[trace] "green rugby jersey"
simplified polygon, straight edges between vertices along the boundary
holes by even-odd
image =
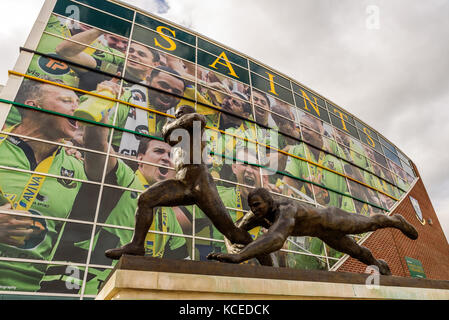
[[[365,156],[365,151],[361,143],[352,139],[350,141],[350,153],[351,157],[356,165],[364,169],[369,169],[370,165],[368,160]]]
[[[36,51],[46,54],[52,57],[46,57],[36,54],[33,57],[27,70],[27,74],[38,78],[48,78],[61,81],[65,84],[69,86],[89,91],[93,91],[99,83],[107,79],[107,77],[93,72],[81,72],[70,67],[65,63],[59,61],[56,52],[57,46],[65,39],[45,33],[43,33]],[[102,71],[114,74],[118,72],[122,72],[125,60],[122,52],[104,45],[101,41],[98,40],[90,45],[96,49],[88,48],[84,51],[92,56],[96,62],[96,69]],[[52,15],[46,27],[45,31],[65,38],[71,38],[71,33],[66,24],[61,22],[56,16]],[[21,122],[21,116],[17,108],[13,106],[10,111],[6,124],[7,128]]]
[[[303,179],[309,179],[309,171],[308,167],[307,162],[302,160],[295,157],[289,156],[287,160],[286,165],[285,171],[290,174],[296,177]],[[295,145],[290,148],[288,153],[295,156],[305,159],[306,158],[304,148],[304,143],[300,143]]]
[[[82,72],[74,70],[64,63],[57,61],[58,57],[56,50],[57,46],[63,42],[63,38],[68,39],[72,37],[70,30],[65,23],[61,22],[56,16],[51,16],[47,25],[45,31],[54,35],[44,33],[37,48],[37,51],[53,56],[55,60],[35,54],[28,69],[27,73],[34,76],[39,77],[47,76],[53,79],[57,79],[61,80],[67,85],[74,87],[80,87],[80,77],[85,73],[87,77],[93,77],[97,79],[94,74],[90,72]],[[123,53],[104,44],[98,39],[89,45],[92,47],[88,47],[83,51],[95,59],[96,63],[95,69],[114,74],[123,69],[125,59]],[[92,85],[87,88],[85,84],[82,89],[90,91],[95,89]]]
[[[233,127],[225,128],[221,122],[221,113],[217,113],[206,116],[206,126],[217,130],[210,129],[205,129],[205,136],[209,150],[219,155],[211,158],[212,164],[212,168],[211,173],[216,177],[220,177],[220,173],[222,168],[223,163],[225,160],[221,155],[226,156],[228,159],[237,158],[237,151],[240,149],[248,149],[252,151],[257,155],[257,144],[255,143],[257,134],[257,130],[255,125],[248,121],[243,121],[239,127]],[[216,130],[225,131],[223,133]],[[221,177],[225,179],[228,177]],[[244,139],[252,140],[248,141]]]
[[[57,46],[64,40],[61,38],[49,35],[50,34],[43,33],[42,37],[36,50],[54,57],[55,59],[44,57],[36,54],[34,55],[27,71],[27,74],[40,78],[47,77],[57,80],[62,80],[67,85],[74,87],[78,87],[79,82],[79,78],[74,70],[71,69],[67,64],[57,61],[56,60],[58,56],[55,52]],[[71,34],[69,28],[59,20],[56,16],[52,15],[46,27],[45,31],[65,38],[70,38]]]
[[[163,127],[167,121],[168,117],[151,112],[147,112],[148,119],[148,123],[145,123],[145,128],[127,128],[127,129],[138,132],[143,132],[147,131],[149,135],[161,137]],[[130,103],[139,104],[144,104],[146,108],[156,110],[149,102],[148,97],[149,90],[144,87],[135,88],[129,87],[125,87],[124,92],[120,99],[121,100]],[[117,113],[115,125],[120,128],[126,128],[128,117],[133,117],[133,112],[136,108],[124,104],[120,104],[117,110]],[[123,135],[123,131],[119,130],[114,130],[112,141],[112,144],[117,151],[120,147]],[[138,96],[134,95],[138,92]]]
[[[289,268],[299,269],[306,270],[319,270],[326,269],[326,262],[325,258],[320,258],[303,254],[299,254],[289,253],[287,256],[287,264]],[[325,255],[324,247],[324,243],[318,238],[308,237],[304,237],[304,244],[307,250],[311,253],[318,255]],[[298,247],[294,245],[290,242],[288,242],[288,250],[301,251]]]
[[[289,253],[287,257],[287,261],[288,267],[298,269],[309,270],[326,269],[326,265],[325,258],[320,258],[312,256],[300,254]],[[305,237],[306,247],[310,253],[318,255],[325,255],[324,247],[324,243],[318,238],[310,237]],[[301,251],[298,247],[289,242],[288,243],[288,250]]]
[[[47,173],[60,176],[61,178],[46,177],[34,201],[28,211],[34,216],[42,215],[60,218],[66,218],[71,210],[76,196],[81,186],[80,182],[65,179],[62,177],[82,179],[87,179],[82,162],[73,157],[66,154],[64,148],[59,148]],[[51,261],[60,231],[64,224],[62,221],[48,220],[36,218],[36,223],[40,224],[43,231],[38,235],[25,240],[24,246],[19,247],[0,243],[0,256],[14,258],[42,260]],[[39,282],[44,274],[46,268],[45,264],[24,263],[0,261],[0,285],[14,287],[19,291],[36,291],[39,287]],[[16,137],[8,136],[0,146],[0,165],[9,167],[34,171],[37,165],[33,151],[27,143]],[[33,193],[32,185],[27,184],[33,174],[3,169],[0,169],[0,188],[8,199],[13,203],[18,202],[25,188],[29,194]]]
[[[312,165],[308,165],[308,163],[299,159],[292,157],[288,158],[286,167],[286,171],[294,176],[304,179],[311,180],[315,177],[321,175],[321,180],[319,183],[329,188],[349,195],[349,192],[345,177],[339,175],[328,170]],[[330,154],[320,151],[318,158],[309,149],[306,145],[303,144],[292,147],[289,153],[304,158],[304,154],[307,154],[307,159],[324,167],[329,168],[340,173],[344,171],[340,160]],[[353,212],[354,208],[352,201],[349,197],[345,197],[329,190],[329,201],[327,205],[336,207]],[[310,179],[309,176],[309,168],[310,170]]]
[[[116,206],[111,212],[105,223],[107,224],[130,227],[134,227],[135,219],[135,213],[137,209],[138,196],[137,192],[126,190],[121,197]],[[153,218],[153,224],[151,230],[163,231],[182,235],[183,233],[180,225],[172,208],[168,207],[158,208]],[[118,159],[118,167],[116,173],[118,184],[133,189],[140,190],[144,190],[150,187],[139,171],[134,172],[122,161]],[[185,239],[180,237],[157,235],[154,240],[147,240],[146,249],[147,254],[163,256],[166,245],[169,245],[170,250],[175,250],[185,244]],[[120,238],[120,245],[124,245],[131,240],[129,231],[121,229],[105,228],[104,229],[116,235]]]

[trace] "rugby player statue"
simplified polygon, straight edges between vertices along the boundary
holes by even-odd
[[[245,245],[252,242],[252,238],[248,232],[237,227],[232,220],[218,193],[215,183],[202,156],[205,150],[206,144],[202,139],[206,122],[206,118],[202,115],[197,113],[191,106],[183,105],[176,112],[174,121],[166,124],[162,130],[164,140],[174,148],[173,154],[176,174],[175,178],[158,182],[150,187],[139,196],[137,214],[136,212],[134,234],[131,242],[119,248],[106,250],[105,254],[108,258],[119,259],[123,254],[144,256],[145,252],[144,245],[147,233],[153,221],[153,209],[157,207],[171,207],[196,205],[207,215],[219,232],[232,242]],[[256,257],[262,265],[273,265],[270,255],[256,255]],[[182,147],[177,146],[182,142],[179,136],[172,140],[172,134],[185,132],[189,137],[185,136],[182,138],[189,138],[189,144],[181,143]],[[199,137],[194,137],[194,127],[199,128]],[[200,148],[196,145],[200,142]],[[176,132],[177,128],[182,130]]]
[[[210,253],[207,258],[223,262],[240,263],[257,256],[269,254],[280,249],[289,236],[306,236],[317,237],[334,249],[347,254],[365,264],[377,266],[381,275],[392,275],[388,265],[384,260],[374,258],[370,250],[358,244],[349,235],[374,231],[378,229],[392,227],[400,230],[404,235],[413,240],[418,238],[418,231],[400,215],[396,214],[390,217],[382,214],[373,215],[369,217],[348,212],[335,207],[323,208],[318,208],[291,200],[275,200],[265,188],[258,188],[251,191],[248,196],[248,202],[251,210],[240,223],[239,227],[244,230],[250,230],[258,225],[268,229],[266,233],[247,245],[240,251],[238,246],[234,246],[233,253]]]

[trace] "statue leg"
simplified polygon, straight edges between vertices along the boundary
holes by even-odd
[[[392,275],[387,263],[381,259],[375,259],[371,252],[368,248],[358,245],[355,240],[346,235],[343,236],[338,236],[320,237],[321,241],[322,240],[335,250],[345,253],[356,259],[369,266],[373,265],[378,267],[379,271],[382,275]]]
[[[196,203],[201,210],[206,214],[216,228],[221,233],[233,243],[244,244],[244,245],[249,244],[252,240],[250,234],[246,231],[237,227],[232,220],[230,215],[220,198],[216,189],[213,187],[207,195],[203,195],[197,198],[197,202]]]
[[[184,184],[177,180],[172,179],[159,182],[153,185],[140,195],[138,201],[138,206],[135,218],[135,228],[133,238],[131,242],[119,248],[107,250],[105,253],[108,258],[115,259],[119,259],[123,254],[138,255],[144,255],[145,251],[144,246],[146,237],[149,229],[153,221],[153,209],[156,207],[168,207],[193,204],[192,198],[188,196],[188,193]]]
[[[214,185],[209,190],[207,197],[203,195],[197,197],[197,206],[206,214],[213,224],[218,230],[221,233],[233,243],[235,243],[247,245],[253,241],[249,233],[246,231],[237,227],[232,220],[227,210],[218,194],[218,192]],[[273,266],[273,258],[269,255],[261,255],[256,257],[260,264],[266,266]]]
[[[396,214],[392,216],[387,216],[383,214],[378,214],[368,217],[363,215],[350,213],[334,207],[329,209],[319,209],[323,211],[330,228],[333,230],[347,234],[361,234],[367,232],[371,232],[380,229],[389,227],[398,229],[405,235],[411,239],[415,240],[418,236],[417,230],[400,215]]]
[[[213,224],[218,230],[221,233],[233,243],[243,244],[246,245],[253,241],[250,234],[246,231],[237,227],[232,220],[230,215],[220,197],[214,181],[212,177],[208,172],[204,172],[198,181],[194,189],[195,191],[195,197],[196,203],[201,210],[206,214]]]

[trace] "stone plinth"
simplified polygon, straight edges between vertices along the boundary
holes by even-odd
[[[214,262],[184,261],[161,259],[146,257],[123,256],[103,286],[96,300],[111,300],[115,299],[132,300],[142,299],[149,300],[233,300],[237,299],[242,300],[339,299],[416,299],[420,300],[429,299],[449,299],[449,281],[405,278],[392,276],[379,276],[379,286],[370,288],[366,284],[367,279],[370,275],[364,274],[301,270],[244,265],[237,265]],[[375,285],[371,280],[367,283]]]

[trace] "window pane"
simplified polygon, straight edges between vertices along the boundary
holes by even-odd
[[[142,13],[137,13],[136,18],[136,23],[140,24],[153,30],[158,31],[158,27],[162,33],[167,36],[175,38],[194,46],[196,45],[196,37],[193,35],[184,31],[174,27],[166,24],[150,17],[140,14]]]
[[[198,64],[204,67],[209,68],[213,68],[218,72],[224,75],[235,79],[247,84],[249,84],[249,74],[247,70],[242,67],[231,62],[222,56],[217,56],[213,55],[201,50],[198,50]]]
[[[104,13],[81,5],[75,6],[79,11],[80,17],[80,21],[99,28],[110,31],[117,34],[121,35],[125,37],[129,37],[131,29],[131,23]],[[68,17],[72,17],[73,13],[73,9],[71,9],[74,3],[68,0],[58,0],[55,6],[54,11],[56,13]]]
[[[195,48],[191,46],[170,38],[163,36],[159,33],[142,27],[136,24],[134,27],[132,39],[147,45],[158,49],[182,58],[195,63]]]

